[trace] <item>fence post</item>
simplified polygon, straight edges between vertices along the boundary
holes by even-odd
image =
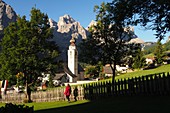
[[[113,85],[114,91],[114,95],[118,96],[116,95],[118,95],[118,90],[117,86],[118,82],[115,80]]]
[[[166,83],[166,78],[165,73],[163,73],[162,78],[162,94],[165,95],[167,94]]]
[[[158,85],[159,89],[158,87],[159,93],[159,95],[162,95],[161,89],[162,91],[162,85],[161,74],[159,72],[158,76],[159,80],[158,78]]]
[[[167,72],[166,83],[167,91],[167,95],[169,95],[170,93],[170,76],[169,72]]]
[[[111,86],[110,82],[106,82],[107,94],[108,97],[112,96],[111,95]]]
[[[145,76],[146,78],[146,84],[145,82],[146,88],[146,94],[149,95],[150,95],[150,90],[149,83],[150,85],[149,81],[150,83],[149,78],[149,76]]]
[[[138,95],[139,93],[139,77],[135,77],[134,82],[135,80],[135,95]]]
[[[145,95],[146,91],[145,84],[145,78],[146,77],[142,76],[142,95]]]
[[[123,82],[124,82],[124,95],[128,95],[128,87],[127,80],[125,78]]]
[[[124,84],[122,83],[124,83],[122,79],[120,81],[121,88],[120,86],[121,95],[124,95]]]
[[[150,76],[150,95],[154,95],[155,86],[154,83],[153,76],[154,75]]]

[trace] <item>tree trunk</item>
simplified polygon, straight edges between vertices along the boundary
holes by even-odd
[[[28,102],[32,102],[31,97],[31,90],[29,86],[27,88],[27,96]]]
[[[113,75],[112,78],[112,93],[114,93],[114,86],[116,73],[116,64],[114,61],[113,67],[111,63],[110,66],[112,70]]]
[[[26,77],[26,85],[25,89],[26,89],[25,93],[25,97],[28,103],[32,102],[31,97],[31,90],[29,85],[28,87],[28,83],[27,76]]]
[[[113,75],[112,78],[112,83],[114,84],[116,73],[116,64],[114,62],[113,67],[111,63],[110,66],[112,70]]]

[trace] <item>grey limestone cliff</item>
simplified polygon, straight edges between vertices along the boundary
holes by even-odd
[[[17,14],[16,13],[11,6],[7,4],[1,0],[0,1],[0,34],[1,34],[0,38],[2,38],[2,34],[5,27],[6,28],[9,24],[11,22],[15,22],[17,18]]]
[[[89,34],[89,32],[83,27],[82,27],[80,23],[74,20],[71,16],[67,15],[65,15],[60,17],[59,16],[59,20],[60,21],[56,22],[55,21],[51,19],[49,20],[50,24],[50,26],[54,29],[53,36],[54,34],[54,39],[53,39],[59,47],[61,52],[61,56],[60,54],[62,60],[66,61],[67,59],[67,50],[70,44],[70,39],[71,39],[73,35],[76,41],[76,45],[77,45],[83,40],[81,39],[86,39]]]

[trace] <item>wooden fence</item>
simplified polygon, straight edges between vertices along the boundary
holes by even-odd
[[[143,95],[152,95],[150,96],[157,95],[169,95],[170,93],[170,74],[168,73],[157,73],[159,74],[154,74],[146,76],[137,77],[130,79],[124,79],[118,80],[114,82],[114,86],[111,82],[112,81],[100,82],[91,83],[84,85],[79,85],[78,88],[78,95],[77,99],[79,100],[88,99],[92,100],[106,97],[115,96],[124,96]],[[59,101],[65,101],[64,90],[66,88],[62,87],[59,87],[52,90],[43,91],[33,92],[31,95],[31,99],[35,102],[40,102]],[[0,102],[7,103],[11,102],[14,103],[22,103],[25,97],[25,94],[23,93],[12,93],[10,94],[2,95],[2,99],[0,99]],[[70,99],[73,100],[73,90]],[[72,91],[74,88],[74,86],[72,86]]]
[[[111,96],[125,96],[142,95],[148,95],[146,96],[152,95],[150,96],[157,95],[169,95],[170,93],[170,74],[168,73],[157,73],[159,74],[154,74],[146,76],[137,77],[130,79],[123,79],[115,81],[114,85],[109,81],[97,83],[89,84],[84,85],[84,93],[85,99],[96,99]]]
[[[35,102],[43,102],[58,101],[65,101],[65,97],[64,92],[65,88],[63,87],[58,87],[51,90],[43,91],[32,92],[31,95],[31,99]],[[22,103],[25,97],[25,94],[23,93],[8,93],[4,95],[2,95],[2,99],[0,99],[0,102],[3,103]],[[77,100],[83,100],[84,98],[84,91],[83,87],[79,86],[77,86],[78,90],[78,95]],[[72,93],[70,97],[71,100],[75,99],[74,98],[73,93],[74,85],[72,88]]]

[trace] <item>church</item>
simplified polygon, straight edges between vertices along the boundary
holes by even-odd
[[[64,69],[62,73],[57,73],[54,78],[54,80],[59,80],[63,83],[76,83],[77,81],[84,80],[84,70],[80,67],[82,66],[78,65],[78,51],[76,47],[75,40],[75,39],[72,35],[72,38],[71,38],[69,47],[67,51],[67,55],[68,59],[67,60],[67,64],[64,65]]]

